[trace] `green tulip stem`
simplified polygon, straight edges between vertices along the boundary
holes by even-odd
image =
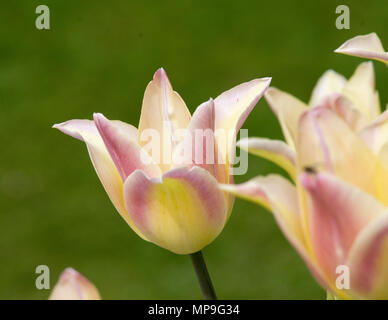
[[[217,300],[217,299],[214,288],[211,281],[204,259],[201,251],[200,251],[190,254],[190,257],[197,276],[197,278],[201,288],[203,294],[204,300]]]

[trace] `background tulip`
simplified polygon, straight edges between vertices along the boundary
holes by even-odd
[[[100,294],[94,285],[78,272],[71,268],[66,268],[62,273],[49,298],[51,300],[101,300]]]
[[[388,137],[386,133],[387,113],[380,114],[378,96],[374,87],[374,77],[372,64],[368,62],[360,65],[349,81],[333,71],[326,72],[317,83],[311,98],[310,107],[288,94],[271,87],[266,93],[266,99],[278,118],[287,143],[259,138],[249,138],[239,142],[240,147],[274,162],[283,168],[291,178],[292,182],[279,175],[260,176],[240,185],[223,185],[222,189],[259,204],[272,211],[279,226],[285,235],[304,260],[319,283],[336,296],[342,298],[368,298],[375,299],[388,298],[388,246],[388,195],[387,191],[388,169],[386,158]],[[338,284],[339,275],[338,268],[345,266],[349,271],[349,288]]]

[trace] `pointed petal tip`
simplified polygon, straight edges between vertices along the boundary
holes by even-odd
[[[214,104],[214,100],[211,96],[209,99],[199,105],[197,108],[199,108],[204,105],[210,104]]]
[[[101,137],[102,135],[101,131],[103,128],[103,126],[109,125],[109,121],[111,121],[107,118],[101,113],[93,113],[93,119],[95,124],[97,128],[100,133]]]
[[[79,274],[79,272],[75,270],[75,269],[71,267],[67,267],[63,272],[64,273],[68,273]]]
[[[93,114],[93,118],[95,121],[101,119],[106,119],[106,118],[102,113],[96,112],[94,113]]]
[[[70,125],[72,120],[68,121],[66,121],[61,123],[55,124],[50,128],[52,128],[56,129],[67,135],[68,135],[80,140],[83,140],[81,135],[77,132],[75,132],[72,129],[71,125]]]
[[[272,81],[272,77],[266,77],[268,78],[263,78],[263,80],[267,82],[266,89],[267,91],[268,89],[269,88]]]
[[[265,78],[260,78],[252,80],[252,82],[256,82],[258,87],[262,89],[259,94],[261,96],[267,92],[270,88],[271,80],[272,82],[272,77],[263,77]],[[264,88],[262,88],[263,83],[265,83]]]
[[[343,75],[332,69],[329,69],[325,71],[320,78],[321,79],[325,79],[327,77],[338,77],[342,80],[340,81],[346,83],[346,79]]]
[[[164,68],[163,67],[159,67],[161,68],[157,69],[155,73],[154,72],[153,80],[160,81],[164,79],[168,79],[167,74]]]
[[[96,288],[89,280],[76,270],[68,267],[61,274],[58,281],[50,295],[49,300],[100,300],[101,296]]]
[[[73,268],[69,267],[67,267],[60,275],[58,282],[61,283],[63,283],[74,280],[81,283],[87,283],[90,281],[79,272]]]
[[[109,120],[101,113],[93,113],[93,118],[95,125],[101,136],[102,138],[103,136],[101,131],[103,128],[104,124],[106,124]]]
[[[340,46],[333,51],[336,53],[342,53],[342,51],[346,42],[342,44]]]
[[[158,83],[158,85],[162,87],[166,86],[171,88],[172,90],[172,86],[170,81],[164,68],[161,67],[154,73],[153,80],[151,81]]]
[[[258,79],[259,80],[262,82],[267,82],[266,87],[266,89],[268,89],[272,81],[272,77],[266,77]]]
[[[66,126],[73,120],[68,120],[70,121],[67,121],[59,123],[53,124],[51,128],[57,129],[65,133],[66,133]]]
[[[70,278],[75,277],[73,278],[78,277],[82,275],[77,271],[74,269],[70,267],[67,267],[61,274],[59,279],[60,283],[62,281],[66,281]]]

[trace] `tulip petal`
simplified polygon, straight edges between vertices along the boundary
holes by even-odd
[[[268,175],[267,177],[259,176],[239,185],[220,185],[221,189],[231,193],[241,198],[257,203],[272,212],[277,223],[285,236],[288,240],[301,256],[319,283],[328,289],[328,285],[323,278],[322,273],[309,255],[306,248],[306,244],[301,224],[297,193],[295,186],[286,179],[279,175]]]
[[[340,53],[348,55],[377,60],[387,64],[388,66],[388,52],[385,51],[379,38],[376,33],[372,33],[365,35],[357,36],[347,41],[334,51],[337,53]]]
[[[360,64],[352,76],[347,83],[343,90],[343,94],[352,101],[353,104],[367,119],[372,120],[376,118],[380,114],[379,103],[376,103],[375,78],[374,72],[373,63],[369,61]]]
[[[365,228],[361,231],[354,243],[349,253],[348,265],[350,272],[350,279],[351,289],[358,293],[358,298],[379,299],[388,299],[388,211],[383,212],[385,213],[375,219]]]
[[[186,128],[190,121],[191,115],[184,102],[177,92],[174,91],[171,85],[166,73],[162,67],[155,72],[153,79],[148,85],[144,95],[139,125],[139,129],[138,142],[141,147],[147,144],[148,132],[153,131],[160,135],[160,152],[157,154],[152,154],[154,161],[160,165],[163,171],[169,170],[169,165],[160,160],[160,155],[164,153],[171,154],[173,147],[177,144],[176,130]]]
[[[221,189],[240,197],[257,203],[273,213],[276,220],[284,233],[291,243],[299,248],[303,248],[303,238],[302,231],[300,227],[298,201],[295,187],[286,179],[279,175],[270,175],[265,177],[259,176],[252,179],[244,183],[237,185],[232,184],[226,185],[220,185]]]
[[[220,185],[221,189],[231,193],[241,198],[257,203],[273,213],[275,219],[284,235],[301,255],[304,260],[308,263],[310,267],[313,265],[306,252],[303,233],[300,222],[298,201],[295,186],[291,184],[288,180],[279,175],[268,175],[267,177],[259,176],[239,185],[232,184],[226,185]],[[314,273],[318,273],[316,270]]]
[[[101,300],[100,294],[94,285],[78,272],[71,268],[67,268],[61,274],[58,282],[54,288],[48,300]]]
[[[150,156],[138,145],[136,140],[132,140],[127,134],[127,131],[123,130],[122,127],[104,117],[103,115],[98,113],[94,115],[94,122],[104,142],[106,147],[122,177],[123,181],[134,171],[138,169],[142,170],[151,177],[158,177],[162,174],[160,168],[155,164]]]
[[[217,188],[217,182],[209,172],[199,167],[188,168],[179,168],[166,172],[161,179],[149,179],[142,171],[137,170],[126,179],[124,186],[124,195],[126,207],[132,219],[141,232],[152,242],[177,254],[189,254],[200,250],[214,240],[224,227],[227,212],[224,194]]]
[[[388,143],[388,110],[386,110],[378,117],[371,123],[367,126],[360,132],[360,136],[374,153],[377,154],[379,153],[384,144]]]
[[[265,96],[266,100],[273,111],[278,118],[280,124],[285,138],[288,144],[295,150],[295,143],[297,135],[297,127],[299,118],[303,112],[308,107],[303,102],[289,94],[278,89],[273,87],[271,87],[266,91]]]
[[[329,96],[333,94],[340,94],[347,81],[344,76],[332,70],[328,70],[320,77],[314,89],[310,100],[309,105],[313,107],[318,105]]]
[[[387,209],[372,197],[352,185],[346,183],[332,174],[322,172],[317,174],[303,173],[300,178],[302,184],[309,194],[310,215],[309,220],[311,241],[314,253],[318,263],[331,283],[337,277],[336,270],[337,266],[345,264],[348,256],[349,251],[358,233],[373,219],[384,212]]]
[[[249,114],[267,89],[271,81],[271,78],[262,78],[260,79],[256,79],[249,82],[243,83],[221,94],[214,100],[215,106],[215,130],[219,133],[224,133],[224,135],[216,135],[217,143],[224,159],[225,159],[228,167],[234,162],[235,145],[236,135]],[[233,136],[229,136],[229,130],[233,130]]]
[[[245,138],[240,140],[237,144],[240,148],[250,153],[263,158],[269,160],[273,162],[282,168],[294,179],[295,177],[295,151],[285,143],[279,140],[274,140],[263,138]]]
[[[368,124],[368,120],[355,108],[353,103],[349,99],[344,96],[340,94],[333,94],[325,98],[321,103],[321,106],[331,109],[333,111],[346,122],[353,131],[358,132]]]
[[[140,237],[146,240],[145,238],[133,223],[126,211],[123,196],[123,181],[118,170],[109,153],[93,121],[87,120],[71,120],[63,123],[54,125],[53,127],[68,135],[85,142],[92,162],[98,176],[105,190],[116,209],[123,218]],[[129,132],[134,130],[128,129]]]
[[[388,143],[385,143],[380,149],[376,159],[375,163],[371,164],[375,169],[374,176],[374,180],[376,187],[376,196],[382,204],[388,207],[388,177],[387,179],[388,173]]]
[[[211,98],[210,100],[200,105],[195,111],[192,117],[187,131],[185,131],[185,136],[174,150],[174,163],[176,167],[183,166],[191,167],[196,166],[201,167],[209,172],[221,183],[228,183],[228,178],[225,160],[221,157],[223,156],[219,150],[215,134],[215,107],[214,102]]]
[[[303,171],[306,167],[318,170],[324,169],[334,173],[346,181],[357,186],[370,194],[374,195],[375,189],[373,178],[375,169],[373,165],[376,161],[376,158],[362,140],[349,127],[337,114],[325,107],[316,107],[305,112],[302,116],[299,123],[298,142],[298,147],[297,154],[298,158],[299,170]]]

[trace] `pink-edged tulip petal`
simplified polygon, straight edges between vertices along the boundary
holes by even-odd
[[[169,170],[169,165],[165,163],[161,159],[161,155],[165,152],[169,155],[177,142],[176,130],[186,128],[190,121],[191,115],[184,102],[178,93],[174,91],[171,85],[166,73],[162,67],[155,72],[153,79],[148,85],[144,95],[139,125],[138,142],[140,146],[146,146],[149,137],[148,133],[150,129],[160,135],[160,153],[152,155],[156,164],[159,163],[163,171]]]
[[[92,162],[98,176],[105,190],[116,209],[123,218],[140,237],[146,240],[145,238],[133,223],[126,210],[123,198],[123,181],[118,170],[109,153],[93,121],[87,120],[71,120],[63,123],[54,125],[53,127],[68,135],[85,142]],[[127,127],[127,131],[133,132],[133,130]]]
[[[388,52],[385,51],[379,38],[376,33],[369,33],[371,34],[357,36],[347,41],[334,51],[337,53],[340,53],[348,55],[377,60],[387,64],[388,66]]]
[[[358,233],[371,221],[379,215],[384,213],[386,208],[372,197],[354,186],[346,183],[337,177],[331,174],[322,172],[317,174],[303,173],[300,178],[302,184],[309,194],[309,220],[311,240],[314,255],[329,281],[333,282],[337,276],[336,271],[337,266],[346,264],[349,251]]]
[[[216,179],[207,171],[198,167],[188,168],[179,168],[166,172],[161,179],[150,179],[140,170],[136,171],[127,178],[124,185],[124,196],[127,209],[132,219],[141,232],[152,242],[177,254],[189,254],[200,250],[214,240],[224,227],[227,212],[225,196],[218,188]]]
[[[238,141],[237,145],[242,149],[250,153],[268,160],[273,162],[282,168],[294,179],[296,174],[295,170],[296,162],[295,157],[296,159],[295,151],[285,143],[279,140],[273,140],[265,138],[245,138]]]
[[[303,248],[303,234],[300,226],[298,202],[297,195],[295,187],[286,179],[278,175],[270,175],[265,177],[259,176],[239,185],[233,184],[221,184],[220,188],[237,196],[257,203],[264,207],[273,213],[277,222],[278,222],[286,236],[295,246]]]
[[[334,173],[344,180],[357,186],[367,192],[373,195],[375,191],[375,185],[373,177],[375,170],[376,157],[357,134],[335,113],[329,109],[324,107],[317,107],[307,111],[302,115],[299,123],[297,156],[298,160],[299,170],[303,171],[306,167],[318,170],[324,169]]]
[[[313,107],[318,105],[322,103],[327,97],[333,94],[340,94],[345,85],[347,81],[344,76],[332,70],[328,70],[320,77],[314,89],[310,100],[309,105]]]
[[[260,78],[239,85],[221,94],[214,100],[215,106],[215,127],[217,143],[221,152],[223,157],[226,161],[227,166],[233,163],[234,158],[236,135],[249,114],[267,89],[271,81],[271,78]],[[230,135],[230,130],[232,130],[233,135]]]
[[[367,126],[360,132],[360,136],[365,142],[372,151],[376,154],[378,154],[383,146],[388,142],[388,110],[386,110],[378,117],[371,123]]]
[[[215,107],[214,102],[212,99],[200,105],[195,111],[192,117],[189,125],[181,142],[175,147],[173,157],[175,167],[185,166],[190,167],[196,166],[201,167],[209,172],[221,183],[228,183],[229,178],[227,172],[225,159],[222,158],[223,156],[218,147],[214,129],[215,125]]]
[[[216,178],[219,183],[232,183],[233,176],[229,175],[225,160],[218,144],[215,133],[215,110],[214,99],[210,100],[201,104],[195,111],[192,117],[187,131],[185,131],[186,137],[175,147],[173,156],[174,162],[174,167],[182,167],[182,164],[189,168],[196,166],[200,167],[208,171]],[[231,214],[234,201],[234,197],[229,193],[224,193],[227,200],[228,213],[227,218]]]
[[[299,209],[297,192],[295,186],[291,184],[288,180],[278,175],[270,175],[265,177],[259,176],[239,185],[220,185],[221,189],[231,193],[239,197],[259,204],[273,213],[276,221],[285,236],[301,256],[306,263],[312,273],[323,287],[328,287],[323,277],[321,272],[315,263],[310,257],[306,248],[306,244],[301,224]]]
[[[55,286],[48,300],[101,300],[100,294],[94,285],[78,272],[71,268],[67,268],[61,274],[58,282]]]
[[[270,107],[277,117],[281,126],[284,136],[288,144],[295,150],[295,143],[297,136],[297,127],[299,118],[308,106],[298,99],[289,94],[271,86],[265,93],[265,97]]]
[[[102,115],[97,113],[98,114],[94,114],[94,122],[104,142],[106,147],[114,162],[124,182],[131,173],[137,169],[142,170],[151,177],[158,177],[162,174],[159,166],[154,163],[152,158],[138,145],[136,140],[132,140],[127,134],[127,131],[123,129],[121,125],[117,125],[117,123],[109,120]]]
[[[343,90],[343,94],[349,99],[351,100],[355,108],[356,108],[370,121],[375,119],[380,113],[380,106],[377,98],[376,100],[375,81],[375,77],[374,72],[373,63],[369,61],[360,64],[357,68],[354,73],[345,86]]]
[[[127,138],[133,141],[137,142],[138,130],[133,126],[129,124],[119,120],[109,120],[110,122],[122,132],[124,133]]]
[[[347,265],[350,271],[350,285],[352,290],[358,294],[357,298],[370,299],[388,299],[388,210],[375,219],[365,228],[358,235],[349,253]]]
[[[333,111],[345,121],[353,131],[358,132],[368,124],[367,119],[355,108],[353,104],[349,99],[344,96],[340,94],[333,94],[328,96],[320,102],[322,103],[319,105],[330,109]]]

